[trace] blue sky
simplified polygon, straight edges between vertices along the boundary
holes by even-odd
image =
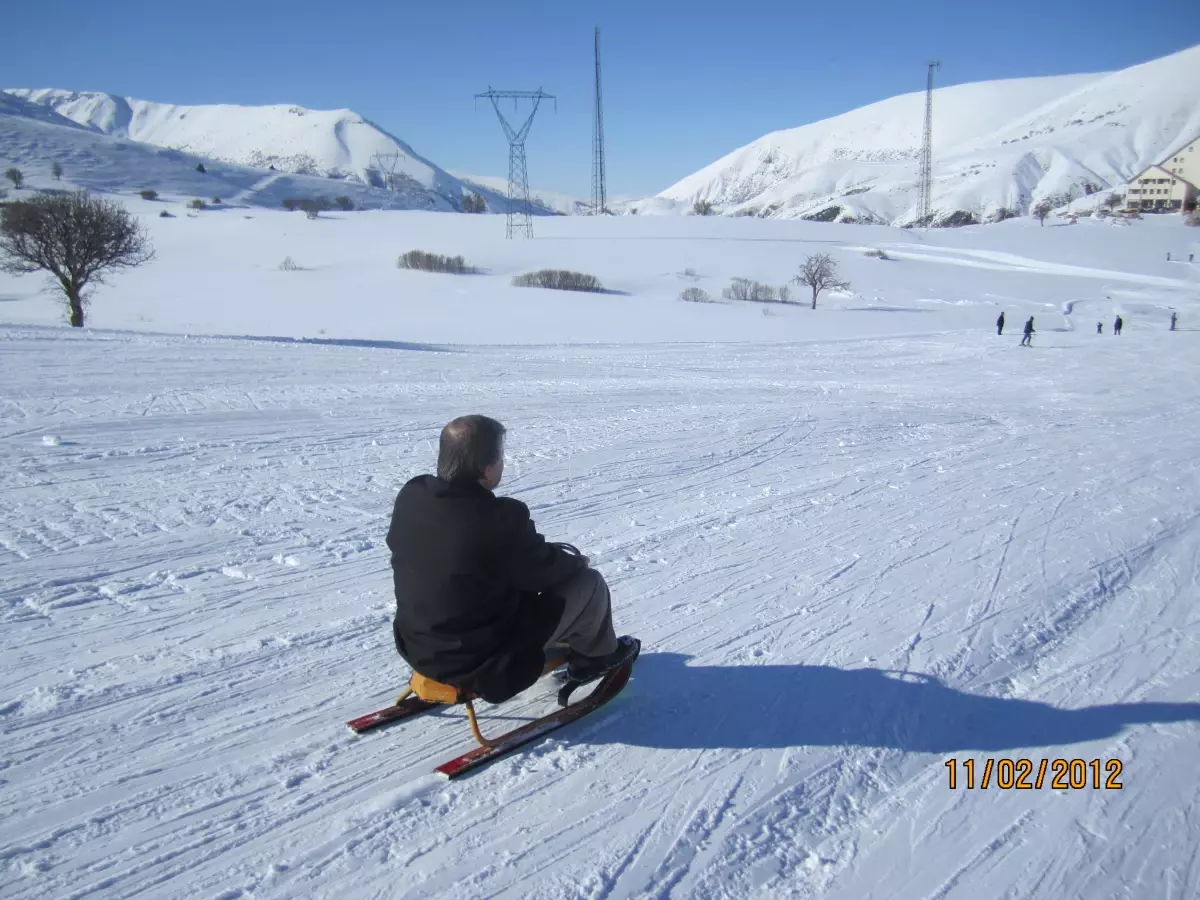
[[[1143,0],[1135,6],[1114,0],[1046,0],[813,3],[802,0],[768,0],[755,4],[642,0],[527,2],[364,3],[268,2],[99,1],[15,3],[5,11],[0,86],[98,90],[171,103],[297,104],[315,108],[350,107],[409,143],[415,150],[445,168],[479,174],[506,175],[508,149],[490,106],[473,104],[472,95],[487,88],[544,89],[560,100],[539,112],[527,146],[531,185],[586,195],[590,192],[593,25],[602,27],[609,194],[650,194],[770,131],[804,124],[923,86],[925,59],[941,58],[940,83],[1112,70],[1200,44],[1198,0]]]

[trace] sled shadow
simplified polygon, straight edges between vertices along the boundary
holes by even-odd
[[[930,676],[868,668],[842,669],[825,666],[689,666],[686,654],[650,653],[639,658],[631,685],[648,703],[625,705],[625,714],[609,728],[599,729],[591,740],[665,749],[742,748],[781,748],[799,746],[861,746],[917,752],[998,751],[1074,744],[1117,736],[1126,727],[1139,724],[1200,721],[1200,703],[1129,703],[1062,710],[1041,702],[969,694],[950,688]]]

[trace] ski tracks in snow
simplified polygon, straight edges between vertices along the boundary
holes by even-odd
[[[5,749],[0,871],[10,896],[795,897],[969,896],[1009,882],[1029,896],[1101,895],[1156,865],[1179,885],[1196,885],[1197,871],[1170,864],[1195,847],[1196,782],[1180,782],[1195,722],[1142,727],[1135,708],[1120,734],[1080,730],[1080,746],[997,749],[997,755],[1119,756],[1134,789],[1111,795],[948,792],[943,759],[973,752],[952,739],[936,753],[942,707],[926,705],[930,690],[954,703],[1035,700],[1072,708],[1196,696],[1199,619],[1188,600],[1200,579],[1199,389],[1189,363],[1132,342],[1144,386],[1086,355],[1021,359],[956,338],[781,347],[489,348],[459,354],[128,336],[26,340],[16,331],[5,348],[21,358],[0,421],[0,616],[6,624],[0,722]],[[462,714],[450,709],[372,736],[352,737],[340,723],[388,701],[407,675],[392,650],[385,525],[397,487],[432,466],[437,433],[446,418],[483,407],[509,425],[509,491],[529,504],[545,534],[580,545],[612,585],[617,626],[644,639],[645,651],[628,691],[591,718],[459,783],[429,780],[431,767],[471,745]],[[484,731],[511,727],[553,703],[547,690],[483,712]],[[50,384],[42,375],[70,351],[73,375]],[[1068,844],[1069,866],[1053,856],[1086,823],[1088,840]],[[1118,827],[1143,836],[1117,852]],[[977,383],[1014,385],[1010,392],[981,394]],[[152,390],[133,371],[155,371]]]

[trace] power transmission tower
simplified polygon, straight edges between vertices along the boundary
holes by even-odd
[[[372,162],[379,172],[384,188],[390,193],[385,209],[391,209],[402,180],[396,176],[396,168],[403,155],[397,152],[392,153],[377,153],[373,155]]]
[[[546,94],[540,88],[536,91],[496,91],[489,87],[489,91],[475,95],[476,99],[483,97],[490,99],[509,142],[508,207],[506,237],[511,239],[516,231],[532,238],[532,212],[529,195],[525,142],[540,103],[544,99],[557,99],[552,95]],[[513,99],[515,112],[520,99],[531,99],[532,107],[528,117],[519,129],[514,129],[506,119],[499,106],[499,99]]]
[[[927,81],[923,138],[920,162],[920,173],[918,223],[919,227],[929,227],[932,216],[931,204],[932,182],[932,122],[934,70],[940,67],[940,61],[929,61],[927,65]]]
[[[592,215],[600,215],[607,213],[606,202],[606,177],[601,84],[600,31],[598,25],[595,29],[595,105],[593,127],[592,205]]]

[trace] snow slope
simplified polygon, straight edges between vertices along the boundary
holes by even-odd
[[[1003,308],[1014,325],[1031,313],[1047,328],[1093,328],[1092,315],[1109,321],[1119,309],[1134,327],[1161,327],[1173,306],[1189,318],[1200,293],[1200,267],[1180,263],[1196,236],[1175,217],[1152,217],[1125,227],[1086,217],[1075,226],[1041,227],[1031,219],[926,234],[888,227],[700,217],[549,217],[537,219],[534,241],[504,241],[503,218],[388,211],[329,213],[316,220],[275,210],[210,210],[195,215],[178,204],[129,199],[129,206],[142,217],[157,252],[156,261],[97,289],[88,322],[98,327],[199,334],[228,334],[444,343],[648,342],[734,340],[787,341],[986,329]],[[682,303],[682,289],[699,286],[718,302],[733,277],[748,277],[776,286],[787,283],[807,254],[829,252],[853,286],[850,292],[822,296],[815,312],[797,285],[792,304]],[[47,291],[44,278],[0,275],[0,321],[42,324],[62,322],[62,305]],[[512,276],[541,268],[563,268],[596,275],[611,294],[585,294],[512,287]],[[412,249],[464,257],[480,274],[449,276],[396,269],[397,256]],[[303,271],[278,270],[289,256]],[[891,259],[867,257],[869,248],[884,250]],[[174,210],[176,218],[159,219],[163,207]]]
[[[1132,330],[1120,339],[1061,332],[1029,351],[982,333],[776,345],[388,348],[4,328],[0,417],[0,734],[4,749],[0,868],[5,897],[622,898],[1194,897],[1200,890],[1196,747],[1200,732],[1200,464],[1200,385],[1194,332]],[[528,502],[545,533],[582,546],[613,586],[617,624],[646,642],[631,687],[602,713],[460,783],[431,780],[433,765],[471,746],[464,717],[454,710],[368,737],[352,737],[341,722],[390,701],[407,676],[390,642],[391,591],[384,535],[395,489],[433,464],[438,428],[450,415],[477,410],[497,414],[510,426],[505,492]],[[962,761],[1072,759],[1120,762],[1119,789],[966,790]],[[499,731],[553,705],[552,693],[540,691],[483,712],[484,730]],[[948,787],[949,759],[958,760],[959,789]]]
[[[1200,50],[1200,46],[1113,73],[1019,79],[958,85],[935,90],[933,206],[942,220],[956,212],[991,217],[1002,207],[1023,212],[1044,198],[1063,204],[1069,192],[1120,187],[1132,176],[1200,134]],[[705,198],[725,214],[789,218],[823,214],[840,218],[906,224],[916,219],[918,159],[924,110],[923,91],[885,100],[820,122],[766,135],[668,188],[638,212],[690,212],[694,201]]]
[[[559,192],[530,188],[530,198],[532,202],[547,210],[564,215],[590,214],[591,200]],[[507,197],[508,181],[503,177],[471,175],[454,171],[453,175],[469,186],[476,186]],[[502,211],[507,207],[501,207],[498,211]]]
[[[242,166],[330,178],[383,186],[376,154],[398,155],[394,172],[411,186],[444,198],[456,208],[464,188],[460,181],[416,153],[411,147],[350,110],[316,110],[284,105],[253,107],[230,105],[181,106],[93,92],[78,92],[50,89],[10,89],[5,93],[53,111],[96,132]]]
[[[1029,219],[945,231],[718,218],[551,217],[537,222],[535,241],[503,241],[500,218],[381,210],[308,219],[274,210],[185,212],[179,203],[130,200],[159,251],[153,264],[116,276],[93,296],[88,330],[69,330],[40,279],[0,275],[0,877],[5,900],[48,897],[763,898],[1195,897],[1200,891],[1200,652],[1200,265],[1179,261],[1196,236],[1175,217],[1040,227]],[[463,412],[491,413],[509,425],[504,492],[527,502],[544,534],[579,545],[612,585],[617,627],[645,641],[631,687],[596,716],[458,783],[433,780],[431,768],[472,745],[463,715],[451,710],[372,736],[353,737],[341,723],[390,702],[408,676],[392,645],[386,522],[398,486],[434,465],[439,427]],[[831,252],[854,288],[807,307],[677,301],[682,286],[719,290],[735,274],[779,284],[811,251]],[[1057,788],[967,790],[964,763],[1001,759],[1089,760],[1121,765],[1118,790]],[[585,295],[510,287],[511,274],[549,265],[596,273],[615,294]],[[465,255],[483,274],[446,276],[396,270],[395,255],[412,247]],[[538,688],[502,707],[481,706],[484,732],[505,730],[553,706],[552,693]],[[1119,311],[1128,325],[1120,339],[1092,327]],[[1025,316],[1037,316],[1033,350],[1016,346]],[[279,272],[285,254],[305,268]]]

